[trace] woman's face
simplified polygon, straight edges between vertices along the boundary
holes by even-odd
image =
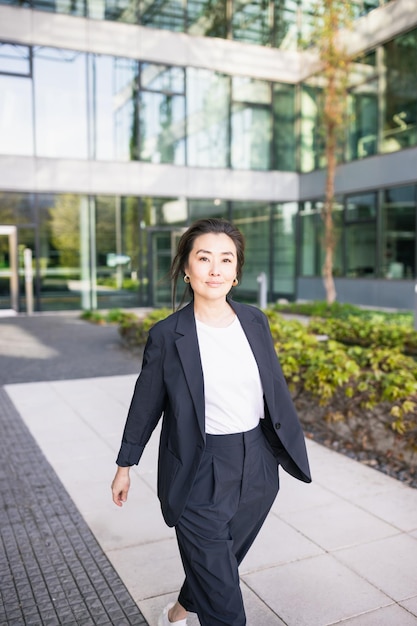
[[[232,283],[237,274],[237,253],[235,244],[229,236],[223,233],[207,233],[196,238],[185,268],[186,273],[190,278],[190,284],[194,293],[194,300],[200,299],[211,301],[218,299],[224,299],[232,287]]]

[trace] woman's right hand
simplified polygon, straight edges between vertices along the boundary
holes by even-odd
[[[117,506],[122,507],[123,503],[127,501],[128,493],[130,486],[130,477],[129,473],[130,467],[121,467],[119,466],[117,470],[114,478],[111,485],[112,493],[112,497],[113,501]]]

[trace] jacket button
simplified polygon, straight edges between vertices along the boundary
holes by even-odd
[[[281,428],[281,423],[277,422],[279,423],[275,423],[275,429],[278,430]]]

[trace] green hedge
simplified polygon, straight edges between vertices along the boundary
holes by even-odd
[[[131,348],[140,348],[144,347],[150,328],[157,322],[168,316],[173,310],[166,308],[162,308],[160,309],[156,309],[141,319],[134,315],[123,319],[119,325],[119,333],[124,343]]]
[[[290,313],[314,317],[338,319],[346,319],[354,316],[366,320],[383,322],[406,326],[413,328],[414,317],[412,312],[393,312],[362,308],[351,304],[335,302],[330,305],[325,301],[313,301],[309,302],[299,302],[273,305],[272,310],[281,313]]]
[[[330,338],[348,345],[358,345],[364,347],[381,347],[394,348],[406,354],[416,356],[417,354],[417,333],[413,328],[402,324],[388,323],[384,320],[382,320],[376,315],[367,320],[356,316],[350,316],[346,319],[334,319],[312,318],[309,323],[308,327],[311,332],[326,335]]]

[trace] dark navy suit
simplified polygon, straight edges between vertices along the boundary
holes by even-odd
[[[193,307],[192,303],[158,323],[151,329],[144,353],[142,369],[137,381],[129,410],[117,463],[122,466],[137,464],[150,437],[163,413],[163,418],[158,461],[158,493],[164,518],[168,526],[175,525],[185,505],[201,460],[205,444],[205,413],[204,386]],[[283,468],[296,478],[306,482],[311,482],[310,472],[303,433],[274,348],[266,316],[258,308],[228,300],[237,315],[251,347],[257,363],[264,392],[266,417],[261,423],[267,438]],[[239,375],[236,371],[237,384]]]
[[[306,482],[311,481],[304,436],[274,348],[267,318],[259,309],[229,300],[247,337],[258,366],[264,395],[265,415],[257,428],[247,432],[228,435],[206,435],[204,385],[193,307],[192,303],[157,324],[151,329],[144,353],[143,363],[130,406],[117,463],[124,467],[138,463],[146,444],[159,420],[163,414],[158,461],[158,493],[164,518],[167,524],[175,527],[186,579],[179,595],[179,601],[187,610],[197,612],[202,626],[245,626],[246,619],[239,583],[238,567],[259,532],[279,489],[278,464],[295,477]],[[235,383],[239,385],[239,374],[237,370]]]

